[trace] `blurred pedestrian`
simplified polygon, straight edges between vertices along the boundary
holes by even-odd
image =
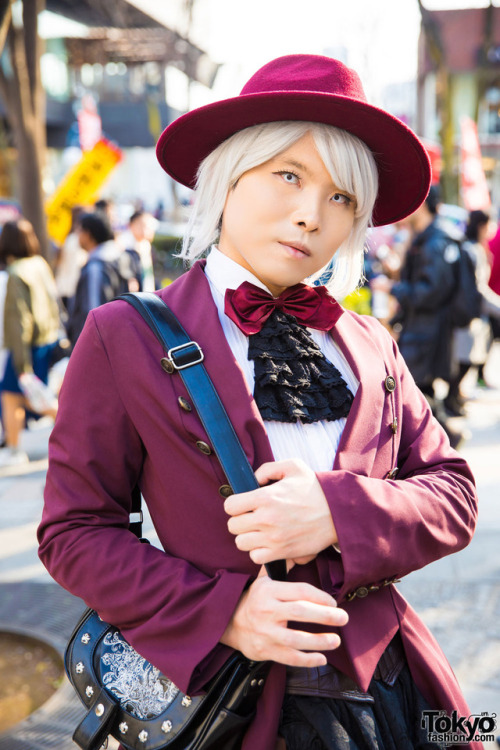
[[[69,308],[76,291],[76,287],[80,276],[81,269],[87,260],[87,254],[79,244],[78,221],[85,211],[82,206],[76,206],[72,208],[72,223],[70,232],[64,241],[55,260],[55,276],[58,295],[62,305],[63,310],[67,312]]]
[[[19,447],[21,432],[25,424],[26,407],[55,418],[57,407],[51,398],[39,408],[34,401],[34,389],[43,396],[46,392],[42,384],[47,384],[51,355],[60,333],[60,320],[55,281],[51,268],[40,254],[40,246],[32,226],[25,218],[5,223],[0,236],[0,260],[6,264],[8,275],[4,313],[4,346],[9,351],[3,379],[0,385],[6,446],[0,450],[0,466],[28,462],[28,457]],[[27,392],[31,393],[29,404],[26,398]]]
[[[155,282],[152,249],[152,244],[158,223],[153,215],[143,210],[137,210],[130,216],[128,229],[118,236],[118,242],[125,251],[130,254],[134,266],[137,270],[137,274],[141,274],[141,290],[150,292],[155,291],[156,286]]]
[[[113,231],[116,231],[116,224],[117,220],[116,213],[116,207],[113,200],[106,198],[100,198],[94,204],[93,214],[95,213],[104,219],[109,225]]]
[[[97,213],[87,213],[80,217],[78,223],[78,240],[81,246],[88,254],[87,262],[82,268],[74,297],[70,309],[66,328],[71,345],[74,346],[82,330],[89,311],[109,301],[126,291],[138,291],[139,283],[129,256],[116,243],[114,233],[105,215]]]
[[[456,285],[456,264],[459,258],[459,248],[456,242],[440,224],[438,212],[440,198],[437,186],[432,186],[425,201],[407,220],[413,235],[401,268],[399,281],[393,282],[383,277],[372,280],[372,288],[389,291],[399,304],[399,309],[390,324],[398,331],[398,346],[417,384],[428,400],[435,416],[446,431],[453,447],[458,447],[463,435],[450,427],[441,401],[436,398],[434,383],[439,378],[449,383],[452,373],[452,342],[453,328],[450,315],[451,302]]]
[[[493,291],[488,284],[490,273],[490,265],[486,248],[487,238],[490,226],[490,215],[480,210],[474,210],[470,212],[465,232],[466,240],[462,247],[469,253],[475,269],[477,288],[481,296],[481,316],[473,319],[467,327],[455,328],[453,336],[453,357],[456,361],[456,370],[449,382],[449,391],[443,403],[450,416],[465,416],[464,405],[465,399],[459,388],[472,365],[477,369],[477,383],[481,386],[486,386],[484,370],[492,341],[492,334],[490,317],[500,319],[500,296]]]
[[[360,283],[367,226],[372,218],[381,225],[402,219],[425,199],[431,169],[423,145],[400,120],[367,103],[358,75],[337,60],[317,55],[291,55],[269,62],[252,77],[239,96],[192,111],[172,123],[162,135],[156,152],[163,168],[187,186],[198,182],[183,254],[193,267],[159,294],[204,353],[204,365],[255,470],[258,488],[233,495],[182,379],[149,328],[125,301],[112,302],[91,313],[69,363],[58,420],[53,432],[43,518],[39,530],[40,556],[56,580],[95,608],[101,617],[119,627],[133,646],[188,694],[198,694],[236,649],[252,660],[273,662],[255,715],[225,715],[234,749],[273,750],[279,734],[289,750],[361,747],[367,750],[436,750],[443,745],[428,739],[421,723],[425,708],[468,716],[469,710],[443,652],[393,584],[398,577],[468,545],[475,525],[477,499],[470,468],[451,447],[388,333],[376,319],[343,311],[333,295],[343,298]],[[132,491],[137,483],[148,505],[163,549],[142,543],[128,530]],[[288,579],[270,581],[262,565],[288,559]],[[336,256],[329,287],[310,285]]]

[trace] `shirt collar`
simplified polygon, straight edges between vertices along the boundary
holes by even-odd
[[[269,289],[253,274],[242,266],[218,250],[214,244],[211,249],[206,261],[205,272],[210,282],[223,297],[227,289],[236,289],[245,281],[249,282],[269,293]]]

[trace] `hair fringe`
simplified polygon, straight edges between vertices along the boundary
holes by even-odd
[[[325,283],[333,297],[341,299],[355,289],[362,281],[367,228],[371,225],[372,212],[378,189],[378,172],[373,154],[361,140],[344,130],[320,123],[279,121],[250,127],[236,133],[221,144],[204,159],[199,167],[193,203],[181,250],[176,256],[182,258],[188,265],[204,255],[219,238],[222,215],[228,192],[244,173],[268,161],[291,146],[308,132],[312,133],[318,151],[335,184],[355,196],[357,204],[353,229],[349,237],[338,249],[330,263],[310,278],[310,282]]]

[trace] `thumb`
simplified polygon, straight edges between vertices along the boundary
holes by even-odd
[[[263,464],[255,471],[255,475],[260,485],[262,486],[272,481],[278,481],[297,473],[298,467],[296,461],[286,460],[285,461],[269,462]]]

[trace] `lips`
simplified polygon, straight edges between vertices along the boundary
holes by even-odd
[[[291,248],[300,252],[306,256],[310,256],[311,252],[307,246],[299,242],[280,242],[279,244],[283,245],[283,246]]]

